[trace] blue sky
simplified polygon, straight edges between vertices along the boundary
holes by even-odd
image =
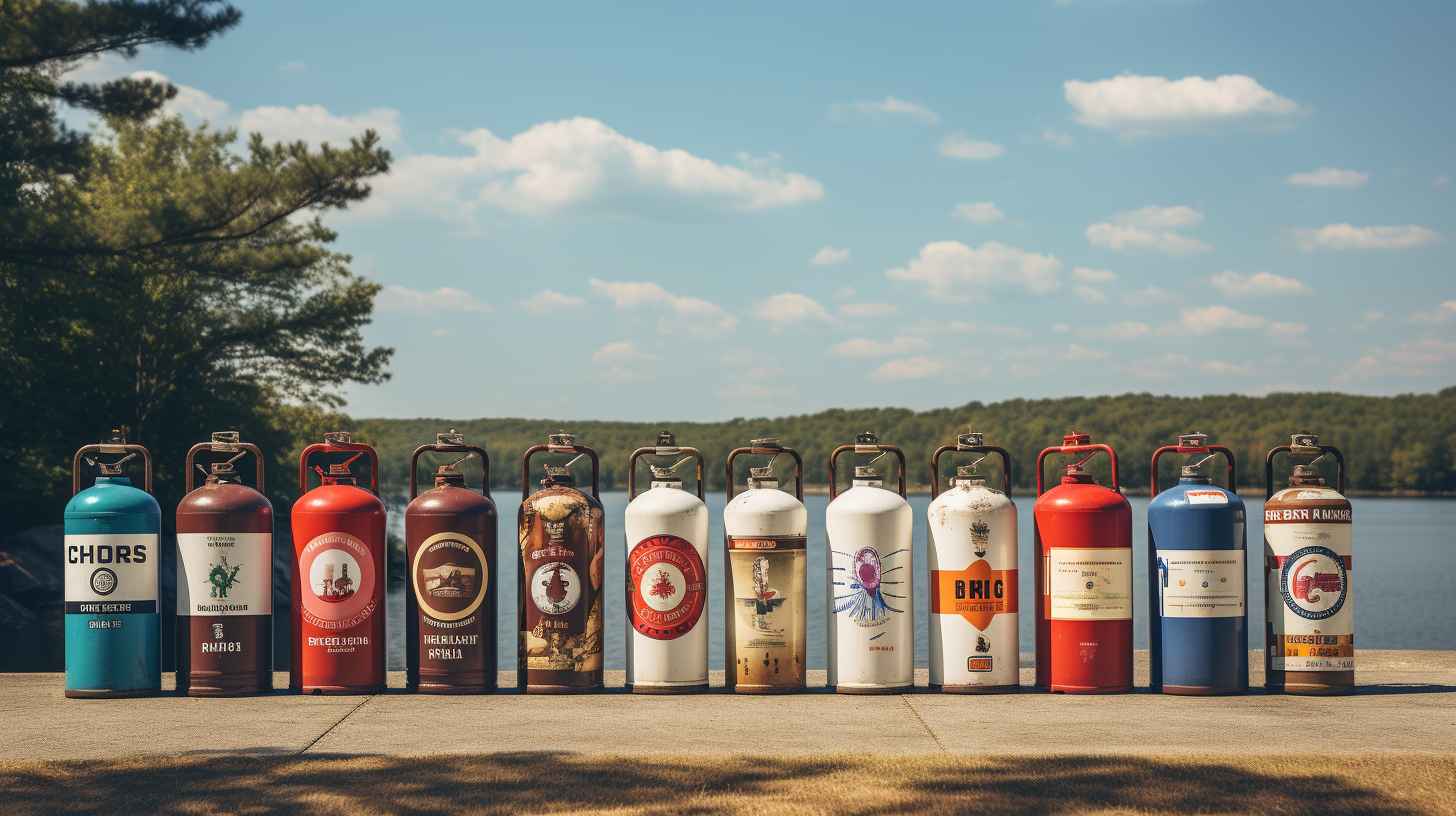
[[[866,9],[784,4],[544,8],[438,3],[404,14],[398,4],[246,3],[239,28],[197,54],[158,51],[81,68],[94,76],[152,70],[185,87],[172,108],[185,117],[289,139],[340,140],[368,125],[382,132],[397,161],[369,203],[332,220],[357,271],[385,285],[368,339],[397,348],[391,383],[348,390],[349,411],[361,416],[537,416],[647,420],[777,415],[873,404],[923,408],[1008,398],[1149,391],[1176,395],[1326,388],[1374,394],[1432,390],[1456,383],[1456,276],[1452,276],[1456,114],[1451,103],[1456,5],[1077,1]]]

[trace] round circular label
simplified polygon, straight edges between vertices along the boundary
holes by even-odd
[[[575,608],[581,597],[581,581],[577,572],[570,563],[562,561],[554,561],[543,564],[535,569],[530,580],[530,591],[533,602],[542,613],[552,615],[563,615]]]
[[[447,622],[463,620],[476,612],[484,600],[490,576],[485,553],[474,539],[462,533],[444,532],[427,537],[418,547],[411,568],[415,597],[422,612],[432,619]]]
[[[866,547],[859,550],[855,555],[853,561],[854,575],[861,587],[870,592],[876,591],[879,587],[881,578],[882,564],[878,551],[872,547]]]
[[[93,591],[97,594],[103,596],[108,595],[115,590],[118,584],[117,574],[109,568],[102,567],[94,570],[90,578],[90,584]]]
[[[630,622],[639,633],[658,640],[672,640],[692,630],[700,618],[706,603],[706,571],[701,558],[695,547],[683,538],[670,535],[659,535],[644,539],[633,548],[628,559],[628,592],[631,604]]]
[[[1280,576],[1281,590],[1286,607],[1297,615],[1310,620],[1324,620],[1338,613],[1344,604],[1348,593],[1348,575],[1343,558],[1328,548],[1316,545],[1298,549],[1284,561]]]
[[[336,629],[350,628],[368,618],[377,606],[374,597],[377,578],[372,568],[373,558],[369,548],[358,538],[346,532],[329,532],[318,536],[307,543],[299,557],[299,573],[305,584],[300,593],[304,610],[312,618],[308,622],[321,628]]]

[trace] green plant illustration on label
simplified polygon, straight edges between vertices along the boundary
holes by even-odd
[[[210,597],[222,599],[228,598],[229,590],[238,583],[237,575],[241,566],[229,566],[226,554],[220,557],[220,563],[214,563],[211,567],[208,579],[212,587]]]

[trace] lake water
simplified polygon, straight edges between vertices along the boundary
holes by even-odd
[[[1456,518],[1456,499],[1416,499],[1360,498],[1353,500],[1355,551],[1353,588],[1359,648],[1456,649],[1456,608],[1450,586],[1456,574],[1456,547],[1451,530]],[[607,668],[624,669],[626,624],[624,606],[625,545],[623,521],[627,498],[625,491],[601,494],[606,516]],[[503,490],[497,496],[500,518],[498,535],[499,595],[498,639],[501,669],[514,669],[516,634],[515,538],[517,495]],[[812,495],[805,498],[809,517],[808,592],[809,610],[808,659],[810,668],[825,667],[824,524],[828,496]],[[721,668],[723,660],[722,527],[723,493],[708,494],[710,515],[709,578],[710,668]],[[1251,649],[1263,647],[1262,500],[1246,496],[1248,510],[1249,628]],[[925,514],[930,497],[920,495],[909,498],[914,514],[916,665],[924,666],[928,657]],[[1020,550],[1021,651],[1032,652],[1032,496],[1017,497]],[[1147,648],[1146,591],[1147,497],[1130,497],[1133,516],[1137,648]],[[388,599],[389,660],[391,668],[404,668],[404,587],[391,583]],[[402,536],[403,512],[391,509],[390,523]]]

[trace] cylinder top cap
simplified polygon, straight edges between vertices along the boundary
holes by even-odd
[[[664,430],[658,433],[656,447],[673,447],[676,445],[675,440],[675,435],[670,431]]]
[[[1063,483],[1076,483],[1080,484],[1093,482],[1092,478],[1078,461],[1066,465],[1063,479]]]
[[[1179,447],[1201,447],[1205,446],[1209,438],[1207,434],[1196,432],[1182,433],[1177,438]]]
[[[881,472],[876,468],[861,465],[854,468],[854,479],[859,480],[878,480],[882,478]]]
[[[653,481],[681,481],[681,476],[675,473],[671,466],[649,465]]]
[[[574,439],[574,434],[563,431],[559,431],[555,433],[548,434],[548,444],[552,446],[571,446],[575,444]]]
[[[780,440],[776,437],[764,437],[750,440],[750,445],[755,448],[778,449],[782,447]]]
[[[1090,443],[1090,435],[1074,431],[1064,435],[1063,440],[1063,446],[1071,446],[1086,445]]]
[[[748,483],[750,488],[765,486],[777,487],[779,483],[774,474],[771,466],[764,466],[760,467],[751,467],[749,470]]]
[[[979,447],[983,445],[984,435],[978,432],[968,432],[957,435],[957,446],[963,448]]]
[[[1326,483],[1324,479],[1315,468],[1305,465],[1296,465],[1293,469],[1290,481],[1290,486],[1324,486]]]
[[[1210,483],[1210,478],[1196,465],[1186,465],[1181,468],[1180,478],[1183,480],[1190,480],[1202,483]]]
[[[1317,435],[1309,432],[1299,432],[1291,435],[1291,444],[1290,442],[1291,453],[1303,454],[1318,453],[1322,453]]]

